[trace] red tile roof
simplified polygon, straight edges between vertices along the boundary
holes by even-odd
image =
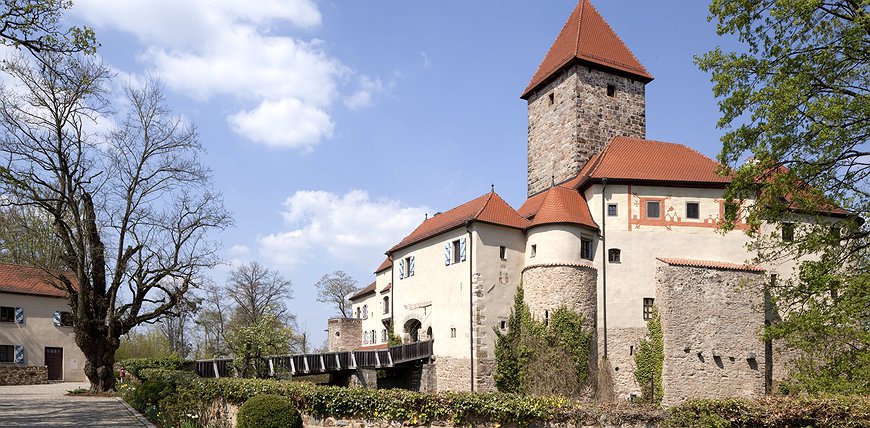
[[[764,272],[764,269],[756,266],[715,261],[677,258],[658,258],[656,259],[670,265],[706,268],[759,272]]]
[[[377,274],[392,267],[392,262],[389,257],[387,257],[376,270],[374,273]]]
[[[386,343],[382,343],[384,344],[370,345],[364,346],[354,349],[357,350],[361,351],[368,350],[377,350],[386,349],[390,346]]]
[[[379,292],[384,293],[385,293],[389,291],[392,287],[392,283],[389,283]]]
[[[561,186],[554,186],[544,192],[529,199],[520,211],[533,214],[529,228],[545,224],[564,223],[580,224],[595,229],[599,228],[593,220],[586,202],[577,190]]]
[[[684,145],[650,140],[618,136],[613,138],[607,146],[589,161],[578,176],[563,185],[577,188],[589,179],[596,179],[650,181],[660,181],[680,183],[709,184],[723,186],[730,182],[730,176],[720,176],[717,172],[719,163]]]
[[[427,219],[410,234],[387,252],[392,252],[461,226],[467,221],[477,221],[520,229],[526,228],[528,221],[522,217],[495,192],[490,192],[441,214],[436,215]]]
[[[58,283],[51,276],[41,269],[32,267],[17,265],[0,263],[0,292],[37,295],[63,298],[67,297],[67,292],[53,286],[52,283]]]
[[[624,72],[633,76],[644,82],[650,82],[653,78],[622,41],[589,0],[580,0],[534,75],[521,97],[527,99],[532,92],[563,68],[579,60]]]
[[[349,300],[353,301],[374,293],[375,293],[376,282],[371,283],[371,284],[349,297]]]

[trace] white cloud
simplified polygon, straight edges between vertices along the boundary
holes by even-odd
[[[310,150],[312,141],[318,141],[324,137],[330,137],[334,128],[334,123],[326,112],[321,109],[306,104],[299,100],[290,98],[277,101],[265,101],[253,110],[249,111],[241,111],[227,118],[231,126],[235,132],[246,136],[253,141],[277,147],[303,147]]]
[[[370,106],[373,102],[373,97],[383,92],[386,88],[383,82],[377,78],[374,79],[368,76],[363,75],[359,77],[359,88],[351,95],[344,100],[345,105],[349,108],[353,109],[357,109]]]
[[[322,191],[298,191],[285,201],[282,215],[289,230],[259,237],[260,255],[277,265],[291,267],[304,261],[307,254],[316,248],[325,250],[328,254],[339,259],[356,262],[377,263],[384,252],[413,230],[424,218],[427,208],[407,206],[396,200],[386,199],[371,200],[367,192],[360,190],[352,190],[343,195]]]
[[[170,89],[203,100],[218,96],[231,96],[239,106],[228,118],[234,131],[251,140],[268,144],[309,150],[331,135],[334,125],[326,109],[338,98],[337,84],[350,71],[340,61],[327,55],[320,41],[306,41],[284,35],[283,27],[311,28],[320,25],[322,18],[313,0],[260,0],[254,4],[233,0],[133,0],[108,2],[100,0],[76,0],[73,13],[98,29],[109,28],[133,34],[146,47],[136,56],[151,72],[165,81]],[[276,125],[284,130],[302,126],[305,130],[281,139],[273,129]],[[263,121],[267,117],[275,122]]]

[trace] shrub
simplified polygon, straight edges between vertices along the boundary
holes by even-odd
[[[301,417],[299,413],[292,404],[288,398],[277,395],[269,394],[261,394],[248,399],[239,409],[237,420],[237,428],[301,428],[302,424]]]
[[[187,360],[173,355],[173,356],[157,358],[135,358],[123,360],[121,364],[128,373],[140,379],[140,371],[144,369],[153,368],[173,370],[180,370],[194,363],[192,360]]]
[[[144,368],[139,370],[139,374],[137,377],[143,381],[161,381],[171,385],[174,390],[177,385],[185,385],[198,378],[196,374],[192,372],[183,370],[175,370],[159,368]]]
[[[648,336],[639,343],[638,349],[634,356],[636,367],[634,374],[635,380],[640,387],[644,400],[651,403],[660,404],[663,397],[663,387],[662,378],[664,358],[663,335],[661,320],[657,309],[654,305],[651,319],[647,322]]]
[[[173,391],[172,386],[166,382],[155,380],[143,382],[139,387],[131,388],[131,392],[127,399],[131,406],[143,413],[148,412],[150,408],[158,406],[161,400],[170,395]]]

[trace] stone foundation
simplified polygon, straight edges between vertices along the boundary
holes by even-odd
[[[0,385],[20,385],[43,384],[49,383],[48,378],[48,368],[44,366],[0,366]]]
[[[755,272],[667,265],[658,267],[656,275],[656,302],[661,316],[664,342],[663,405],[670,406],[690,399],[736,397],[759,397],[765,393],[765,348],[760,336],[764,327],[764,274]]]
[[[441,356],[437,356],[434,363],[435,367],[435,378],[438,391],[470,391],[470,361],[466,358],[456,358]]]

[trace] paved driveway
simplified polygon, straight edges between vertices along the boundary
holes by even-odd
[[[80,397],[64,396],[66,392],[80,387],[87,388],[87,383],[57,383],[45,385],[0,386],[0,424],[4,427],[154,427],[118,398],[112,397]]]

